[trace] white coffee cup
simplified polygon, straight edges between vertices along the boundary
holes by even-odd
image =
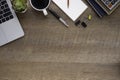
[[[51,2],[51,0],[28,0],[30,1],[30,5],[33,6],[31,7],[37,11],[42,11],[45,16],[49,15],[48,14],[47,10],[46,10],[49,6]],[[40,1],[42,2],[37,2]],[[43,6],[43,4],[44,4],[44,5]]]

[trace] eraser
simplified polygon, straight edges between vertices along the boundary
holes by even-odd
[[[76,27],[77,26],[82,22],[79,20],[75,22]]]
[[[81,24],[85,29],[87,26],[88,25],[84,22],[82,22]]]

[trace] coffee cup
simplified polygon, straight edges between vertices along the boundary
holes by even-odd
[[[33,9],[35,9],[37,11],[42,11],[45,16],[49,14],[48,13],[46,9],[48,8],[51,2],[51,0],[30,0],[30,3]]]

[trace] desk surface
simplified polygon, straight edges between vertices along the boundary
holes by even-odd
[[[90,14],[94,17],[91,21],[87,21],[88,26],[85,30],[80,24],[77,28],[72,21],[57,7],[53,4],[50,5],[51,9],[52,8],[67,21],[70,26],[67,28],[62,24],[55,18],[50,14],[46,17],[44,17],[42,13],[34,11],[30,6],[28,10],[25,14],[18,14],[19,19],[22,25],[25,32],[25,36],[22,38],[11,43],[0,48],[0,70],[1,68],[0,74],[0,78],[9,78],[8,80],[25,80],[33,78],[32,80],[38,80],[41,76],[45,78],[45,80],[55,80],[59,79],[70,80],[78,79],[85,80],[119,80],[119,72],[120,68],[118,62],[119,64],[120,58],[120,8],[117,9],[111,16],[107,16],[101,19],[96,15],[90,7],[85,11],[85,12],[79,19],[84,21],[89,14]],[[14,75],[18,76],[18,77],[14,77]],[[37,75],[41,75],[38,78]],[[54,79],[56,75],[57,79]],[[9,64],[5,63],[9,62]]]

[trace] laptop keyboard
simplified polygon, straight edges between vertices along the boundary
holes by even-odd
[[[10,9],[6,0],[0,0],[0,24],[14,18],[11,11],[10,10]]]

